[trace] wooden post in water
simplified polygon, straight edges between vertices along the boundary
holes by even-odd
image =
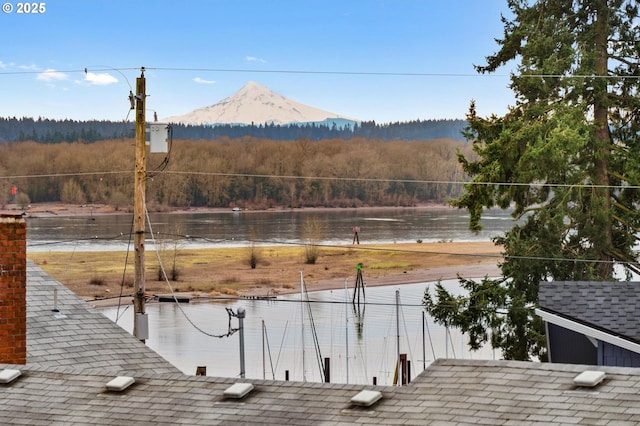
[[[325,357],[324,362],[325,366],[324,371],[325,371],[325,375],[324,379],[325,383],[330,383],[330,359],[329,357]]]
[[[362,272],[362,263],[358,263],[356,267],[357,272],[354,291],[352,304],[353,302],[354,306],[357,302],[358,308],[361,304],[360,297],[362,293],[362,301],[364,304],[365,294],[365,290]],[[357,301],[356,299],[357,296]]]
[[[400,354],[401,375],[401,381],[400,379],[401,385],[406,385],[407,383],[407,354]]]

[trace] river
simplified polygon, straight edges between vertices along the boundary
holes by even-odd
[[[239,333],[223,338],[208,336],[203,333],[218,335],[227,334],[228,318],[225,308],[230,308],[235,314],[240,306],[245,309],[244,329],[246,378],[285,379],[288,370],[290,380],[323,381],[318,359],[331,358],[330,373],[332,382],[370,384],[376,378],[378,384],[389,385],[393,383],[398,340],[401,353],[405,353],[411,363],[412,378],[437,358],[495,359],[497,354],[487,347],[475,352],[468,351],[465,337],[453,328],[448,335],[444,327],[433,323],[432,319],[427,317],[423,328],[423,310],[421,302],[427,283],[397,286],[366,288],[366,302],[355,306],[352,301],[353,290],[332,290],[308,293],[309,303],[300,303],[300,295],[279,296],[277,300],[231,300],[220,303],[193,303],[189,304],[161,303],[148,304],[146,310],[149,316],[150,332],[147,344],[186,374],[195,374],[198,366],[205,366],[208,375],[228,377],[240,377]],[[119,315],[118,324],[130,332],[133,324],[132,308],[102,308],[103,313],[113,320]],[[459,289],[457,281],[449,280],[442,283],[450,289]],[[236,329],[240,321],[232,317],[231,324]],[[399,310],[396,309],[396,290],[399,296]],[[314,343],[314,332],[317,336],[317,349]],[[310,308],[312,313],[313,326],[308,312]]]
[[[147,344],[186,374],[194,374],[199,366],[206,367],[208,375],[235,377],[240,376],[239,333],[220,338],[211,336],[226,334],[229,321],[227,308],[236,313],[240,307],[244,308],[245,368],[246,378],[284,379],[287,371],[291,380],[323,381],[320,365],[325,357],[331,360],[331,382],[371,384],[375,376],[378,384],[392,384],[399,343],[401,353],[406,353],[412,365],[412,377],[436,358],[446,357],[494,359],[497,355],[487,347],[473,353],[467,350],[464,336],[454,330],[447,331],[428,318],[423,322],[422,296],[429,282],[409,285],[366,288],[366,300],[360,306],[351,304],[353,289],[324,291],[309,293],[309,301],[302,304],[300,294],[280,296],[275,300],[230,299],[224,302],[179,304],[157,303],[147,305],[150,335]],[[455,209],[386,209],[326,210],[160,214],[149,214],[149,227],[155,238],[179,238],[181,248],[243,246],[250,240],[265,244],[298,244],[304,241],[304,223],[312,219],[320,224],[320,240],[323,245],[352,243],[354,227],[358,227],[360,243],[460,241],[486,241],[510,228],[513,223],[508,213],[498,210],[487,212],[482,221],[485,230],[476,234],[468,231],[468,213]],[[28,251],[48,251],[125,250],[129,243],[132,215],[121,214],[89,217],[56,217],[28,218]],[[130,332],[133,324],[132,307],[102,309],[103,313]],[[454,280],[444,282],[451,289],[459,291],[458,282]],[[239,320],[232,316],[231,327],[238,328]],[[396,290],[400,297],[399,310],[396,306]]]
[[[382,208],[378,209],[353,209],[291,210],[248,212],[190,213],[155,213],[149,215],[148,226],[156,239],[179,237],[181,247],[240,246],[251,240],[265,244],[282,243],[301,243],[305,237],[305,224],[312,220],[319,224],[318,240],[325,244],[341,244],[353,242],[353,227],[358,227],[360,243],[414,242],[420,239],[424,242],[453,241],[487,241],[511,227],[513,222],[508,212],[493,209],[483,216],[482,222],[484,229],[477,234],[468,230],[469,217],[467,211],[450,208]],[[133,216],[129,213],[88,217],[38,217],[28,218],[28,250],[34,251],[65,250],[87,251],[92,250],[125,250],[129,244]]]

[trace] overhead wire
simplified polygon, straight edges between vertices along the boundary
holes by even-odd
[[[0,176],[0,179],[29,179],[33,178],[54,177],[66,177],[89,176],[102,175],[125,174],[131,174],[130,169],[125,171],[106,171],[84,172],[62,173],[31,174],[27,175],[8,175]]]
[[[53,241],[48,241],[36,243],[34,242],[28,242],[27,245],[29,247],[38,247],[52,245],[57,245],[69,243],[76,243],[86,241],[111,241],[116,240],[121,238],[126,235],[120,232],[118,235],[110,237],[105,237],[93,236],[91,237],[79,238],[61,239]]]
[[[582,188],[605,189],[631,189],[636,190],[640,189],[640,185],[607,185],[583,183],[577,184],[551,183],[538,182],[534,183],[516,182],[463,181],[459,180],[432,180],[410,179],[382,178],[344,177],[337,176],[287,175],[244,173],[212,172],[187,171],[163,170],[162,173],[169,175],[208,176],[252,178],[282,179],[305,180],[322,180],[352,182],[408,183],[419,184],[446,185],[471,185],[494,186],[516,186],[520,187],[524,186],[558,188]],[[131,174],[130,170],[125,171],[105,171],[56,173],[21,175],[14,175],[0,176],[0,179],[28,179],[32,178],[90,176],[109,174]]]
[[[174,290],[167,276],[159,251],[156,249],[156,256],[165,281],[170,291],[176,305],[190,325],[200,333],[210,337],[222,338],[229,337],[239,330],[239,329],[231,327],[231,317],[236,315],[229,309],[227,309],[228,319],[228,326],[227,333],[221,334],[215,334],[205,331],[196,324],[183,309],[178,300]],[[145,205],[144,212],[146,217],[150,235],[155,246],[156,243],[148,211]]]
[[[220,177],[242,177],[278,179],[311,180],[322,180],[352,182],[374,182],[397,183],[431,184],[448,185],[454,184],[465,185],[504,186],[525,186],[559,188],[565,188],[569,187],[578,188],[631,189],[640,189],[640,185],[616,185],[584,184],[540,183],[508,182],[470,181],[448,180],[431,180],[409,179],[381,178],[377,178],[317,176],[280,175],[268,174],[238,173],[214,172],[181,171],[166,171],[165,174],[186,175],[219,176]]]
[[[481,305],[464,305],[473,308],[476,310],[482,310],[487,312],[491,312],[499,314],[506,314],[508,310],[533,312],[536,308],[533,306],[515,307],[511,306],[498,306],[488,307]],[[208,300],[216,302],[230,302],[245,301],[249,300],[253,303],[273,303],[273,300],[268,299],[254,298],[248,299],[241,296],[216,296],[214,297],[203,298],[203,300]],[[315,300],[309,300],[308,302],[304,301],[310,305],[348,305],[352,304],[351,302],[339,301]],[[381,302],[364,302],[363,305],[377,307],[395,307],[397,303]],[[403,307],[423,307],[423,303],[412,303],[402,302],[397,305]],[[299,299],[294,299],[278,298],[276,302],[289,303],[301,303]],[[445,304],[440,306],[451,307],[455,307],[459,305]],[[101,298],[96,300],[105,300],[111,298]],[[417,284],[422,283],[411,283],[408,285]],[[111,299],[119,297],[114,295]],[[221,336],[215,335],[211,337],[219,337]],[[221,337],[227,337],[225,334]]]
[[[149,174],[148,178],[154,177],[153,173],[204,175],[247,177],[262,177],[288,179],[303,179],[378,182],[404,182],[434,184],[488,185],[564,187],[614,188],[625,189],[639,189],[640,185],[617,186],[603,185],[578,185],[543,183],[538,184],[510,182],[499,183],[493,182],[478,182],[390,179],[305,176],[283,176],[252,174],[236,174],[230,173],[166,171],[171,153],[171,143],[168,154],[155,171]],[[397,72],[320,71],[296,70],[261,70],[206,68],[164,68],[144,67],[148,70],[173,71],[226,72],[305,74],[347,75],[368,76],[404,76],[427,77],[477,77],[485,74],[429,73]],[[487,257],[505,257],[519,259],[555,261],[574,261],[596,263],[622,263],[610,261],[579,259],[562,259],[543,257],[519,256],[474,255],[468,254],[440,252],[419,252],[427,254],[440,254]],[[627,78],[638,79],[640,76],[604,76],[590,75],[580,76],[576,75],[568,76],[564,75],[542,74],[532,75],[511,76],[518,78],[612,78]],[[5,179],[68,176],[74,176],[131,173],[127,172],[107,172],[51,174],[23,176],[0,177],[0,179]],[[231,328],[231,315],[229,315],[229,327],[226,335],[216,335],[206,332],[193,323],[176,300],[176,304],[190,324],[203,334],[214,337],[228,337],[237,330]],[[176,297],[174,291],[167,277],[159,255],[156,251],[162,272],[175,300]],[[37,73],[38,72],[18,72],[0,72],[0,75]],[[112,70],[119,72],[131,86],[126,78],[119,69],[108,67]],[[149,221],[150,234],[155,244],[154,235]],[[392,250],[390,251],[417,252],[414,250]],[[363,250],[379,250],[374,248],[363,248]],[[333,245],[322,245],[326,247],[341,247]],[[126,267],[126,261],[123,273],[123,284]],[[364,303],[372,305],[380,305],[380,303]],[[123,68],[120,70],[136,69],[138,68]],[[489,74],[495,77],[501,75]],[[75,71],[60,71],[64,72],[77,72]],[[149,217],[145,207],[145,214]],[[121,286],[121,299],[123,285]]]
[[[322,176],[286,176],[263,174],[243,174],[233,173],[181,171],[166,171],[172,146],[170,142],[168,154],[158,168],[158,173],[200,175],[235,177],[251,177],[266,178],[330,180],[345,181],[413,183],[434,184],[450,184],[471,185],[569,187],[607,188],[616,189],[639,189],[640,185],[610,185],[541,183],[458,181],[367,178],[330,177]],[[448,73],[405,72],[335,71],[293,70],[284,69],[272,70],[209,68],[181,68],[159,67],[145,67],[146,70],[169,71],[229,72],[275,73],[294,74],[313,74],[395,76],[446,77],[475,77],[488,75],[478,73],[470,74]],[[572,259],[525,256],[507,256],[420,251],[420,253],[485,257],[489,256],[496,257],[531,260],[626,264],[632,262],[623,262],[589,259]],[[99,172],[60,173],[33,175],[0,176],[0,179],[82,176],[131,173],[129,171],[105,171]],[[525,77],[536,78],[640,78],[640,76],[616,76],[533,74],[528,74],[511,77],[521,78]],[[116,68],[101,66],[105,68],[94,71],[116,71],[122,75],[131,89],[131,85],[122,71],[140,69],[136,67]],[[2,71],[0,75],[19,74],[39,74],[43,71],[22,71],[18,72]],[[80,70],[62,70],[56,72],[87,72],[87,68]],[[331,245],[322,245],[326,247],[342,247]],[[49,242],[34,245],[55,244]],[[373,247],[362,250],[378,250]],[[408,250],[390,250],[408,252]],[[501,76],[496,74],[488,74],[492,76]],[[203,236],[202,240],[210,240]],[[128,111],[126,121],[131,110]],[[296,243],[286,242],[291,245]]]
[[[320,244],[320,246],[342,249],[366,251],[382,251],[404,253],[418,253],[428,255],[444,254],[457,256],[478,257],[494,257],[499,258],[503,255],[489,255],[466,253],[460,253],[440,251],[426,251],[402,249],[348,246],[348,247],[337,245],[324,245]],[[59,241],[51,241],[43,243],[32,243],[28,246],[54,245],[71,242],[79,242],[91,240],[100,240],[111,241],[125,236],[126,234],[121,233],[113,237],[97,237],[74,239],[67,239]],[[337,304],[342,305],[348,302],[340,301],[319,301],[310,299],[306,303],[313,304]],[[168,279],[161,260],[159,257],[159,252],[156,250],[165,280],[169,287],[175,300],[176,297],[173,289]],[[213,299],[221,301],[225,300],[230,301],[247,300],[243,297],[225,296],[218,296]],[[394,304],[379,302],[365,301],[364,306],[393,306]],[[304,247],[305,243],[286,242],[281,244]],[[422,304],[415,304],[403,302],[400,306],[411,307],[422,306]],[[154,245],[157,244],[155,237],[159,233],[153,233],[150,227],[150,232]],[[496,311],[510,309],[505,305],[504,307],[498,307],[491,309]],[[574,259],[567,259],[547,258],[544,260],[559,260],[574,261]],[[195,237],[188,234],[188,239],[208,239],[204,237]],[[278,301],[289,302],[298,302],[300,301],[280,299]],[[532,311],[533,307],[523,309]],[[129,233],[128,238],[130,239],[133,233]],[[580,259],[580,261],[586,262],[589,260]],[[277,244],[277,242],[269,241],[267,242]],[[98,300],[106,299],[101,296]],[[259,298],[254,301],[261,301]],[[477,309],[482,307],[474,306]],[[179,234],[169,234],[174,236]],[[528,259],[526,256],[521,258]],[[114,296],[114,298],[123,296]],[[148,210],[146,214],[148,218]],[[216,335],[213,337],[220,337]]]
[[[117,323],[120,317],[119,313],[123,296],[123,293],[125,281],[127,267],[133,233],[134,225],[135,221],[132,215],[131,225],[127,247],[126,254],[121,282],[120,289],[120,293],[118,299],[118,303],[116,312],[115,323]],[[123,312],[123,315],[126,310],[126,308]]]
[[[328,244],[318,243],[314,245],[320,248],[329,248],[342,249],[352,251],[377,251],[399,253],[413,253],[429,255],[444,255],[477,258],[513,259],[518,260],[531,260],[553,262],[564,262],[583,263],[606,264],[635,265],[635,262],[595,259],[579,259],[537,256],[510,255],[498,254],[474,253],[462,253],[439,250],[420,250],[378,247],[355,246],[351,245],[347,246],[336,244]],[[228,242],[232,242],[236,244],[254,242],[277,246],[277,245],[301,247],[305,247],[309,244],[301,241],[284,241],[252,239],[251,241],[235,239],[214,239],[207,237],[188,234],[172,234],[166,233],[163,235],[179,236],[188,241],[199,240],[218,244]],[[62,243],[74,243],[80,241],[112,241],[123,237],[126,234],[121,233],[112,237],[98,237],[98,236],[76,239],[68,239],[38,243],[29,243],[28,246],[33,247],[52,245],[58,245]],[[162,235],[159,232],[154,235]]]
[[[202,67],[162,67],[144,66],[145,71],[189,72],[232,73],[277,74],[302,75],[328,75],[361,76],[405,77],[470,78],[541,78],[608,79],[617,80],[633,79],[640,79],[640,75],[616,75],[574,74],[534,73],[524,74],[483,73],[481,72],[467,73],[408,71],[371,71],[349,70],[316,70],[294,69],[224,68]],[[0,75],[38,75],[49,72],[64,73],[84,73],[87,68],[73,68],[58,70],[0,70]],[[105,67],[92,69],[94,71],[139,71],[141,67]]]

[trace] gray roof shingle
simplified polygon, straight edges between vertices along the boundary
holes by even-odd
[[[640,342],[640,282],[595,282],[573,281],[561,282],[555,281],[553,282],[541,282],[539,289],[539,306],[543,309],[608,332]]]
[[[24,375],[11,384],[0,387],[0,419],[11,424],[13,419],[28,420],[32,425],[40,422],[66,424],[120,424],[127,421],[142,424],[278,424],[417,424],[568,424],[631,424],[640,421],[640,369],[499,361],[455,360],[437,360],[408,386],[393,387],[250,380],[256,389],[242,400],[225,399],[222,392],[236,381],[231,378],[200,377],[177,374],[153,374],[149,369],[137,375],[135,385],[120,393],[106,391],[105,384],[114,377],[96,370],[82,372],[50,367],[27,366],[22,369]],[[605,371],[608,375],[604,382],[594,389],[577,388],[572,379],[586,368]],[[384,397],[370,408],[352,405],[349,400],[363,388],[380,390]]]
[[[225,399],[223,393],[236,379],[185,375],[33,265],[28,264],[28,364],[24,366],[1,366],[21,369],[23,375],[10,384],[0,385],[0,423],[5,424],[49,425],[54,424],[77,425],[93,424],[110,425],[130,424],[143,425],[195,424],[204,425],[238,424],[337,425],[366,424],[376,425],[475,424],[507,425],[538,424],[637,424],[640,420],[640,369],[502,361],[437,360],[408,386],[394,387],[250,380],[256,388],[242,400]],[[595,369],[607,372],[607,378],[594,389],[577,388],[572,379],[585,369]],[[381,391],[384,397],[370,408],[352,405],[349,400],[363,388]],[[106,391],[106,383],[121,373],[134,376],[135,384],[122,392]],[[58,308],[68,318],[53,318],[53,288],[58,288]]]
[[[57,367],[66,366],[81,370],[87,368],[120,374],[135,373],[146,370],[160,373],[180,371],[155,352],[121,328],[29,261],[27,267],[27,364],[35,366]],[[54,292],[57,292],[57,307],[61,316],[53,312],[54,304]]]

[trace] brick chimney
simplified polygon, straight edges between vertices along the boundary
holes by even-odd
[[[0,215],[0,363],[13,364],[26,364],[26,333],[27,329],[26,308],[26,222],[22,216]]]

